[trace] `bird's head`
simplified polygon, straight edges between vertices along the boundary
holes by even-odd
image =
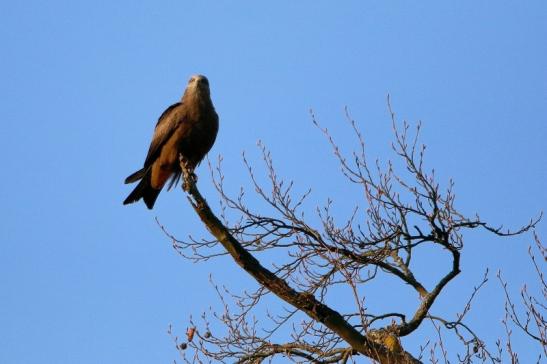
[[[210,95],[209,84],[208,80],[205,76],[201,75],[194,75],[190,77],[190,78],[182,99],[182,101],[187,103],[192,104],[196,103],[200,105],[205,104],[211,104]]]
[[[202,75],[192,75],[188,82],[187,90],[199,93],[204,93],[209,96],[209,83],[208,78]]]

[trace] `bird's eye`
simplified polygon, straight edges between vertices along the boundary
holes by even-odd
[[[191,78],[189,81],[189,83],[191,83],[195,81],[195,78]]]

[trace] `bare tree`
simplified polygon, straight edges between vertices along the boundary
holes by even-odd
[[[258,283],[258,289],[240,294],[231,293],[227,288],[214,285],[224,308],[223,312],[204,313],[199,323],[193,320],[185,341],[174,337],[184,360],[188,362],[220,362],[259,363],[279,355],[296,362],[329,363],[353,362],[363,356],[380,363],[421,363],[428,349],[432,363],[442,360],[448,362],[440,331],[448,330],[461,340],[465,349],[459,360],[468,364],[474,357],[481,361],[497,362],[498,356],[489,352],[483,342],[464,321],[477,291],[487,282],[487,274],[474,289],[465,307],[455,320],[431,315],[430,308],[445,288],[460,272],[460,258],[464,244],[463,231],[482,228],[500,237],[521,234],[537,225],[539,218],[514,231],[492,227],[478,216],[468,217],[457,211],[452,181],[446,189],[441,189],[433,171],[426,170],[424,163],[425,147],[418,142],[420,127],[418,123],[414,134],[406,121],[400,126],[389,106],[394,135],[393,150],[405,168],[397,173],[394,163],[370,163],[367,158],[364,137],[347,111],[346,116],[358,142],[358,150],[346,156],[327,129],[320,128],[312,112],[313,122],[326,136],[348,182],[358,186],[364,197],[365,208],[356,208],[351,217],[342,224],[336,223],[332,211],[332,201],[317,209],[314,219],[305,214],[304,207],[310,191],[297,196],[293,191],[293,183],[278,177],[269,151],[260,143],[268,184],[263,184],[244,155],[243,159],[254,188],[254,199],[259,198],[264,208],[259,211],[249,205],[245,189],[233,196],[226,191],[220,157],[216,166],[210,166],[214,183],[221,200],[221,213],[216,215],[198,190],[194,176],[184,169],[184,187],[193,208],[212,235],[212,239],[189,239],[183,242],[170,235],[176,248],[184,257],[197,262],[227,255]],[[372,313],[367,304],[367,284],[389,275],[416,292],[416,303],[405,302],[405,309],[413,313],[393,312]],[[437,254],[449,256],[449,263],[429,287],[415,273],[414,254],[418,248],[436,250]],[[400,338],[413,334],[424,323],[432,324],[439,336],[413,355],[402,346]],[[509,319],[528,333],[530,317],[541,320],[534,312],[521,321],[508,302]],[[345,307],[334,307],[328,304],[332,296],[347,295]],[[280,300],[288,306],[274,312],[260,307]],[[211,329],[211,319],[220,322],[225,328],[221,333]],[[531,335],[545,343],[545,331]],[[525,305],[542,305],[539,301],[526,298]],[[291,334],[283,338],[280,332]]]
[[[516,303],[515,304],[509,291],[508,284],[502,277],[501,271],[497,275],[505,294],[505,317],[502,322],[505,328],[506,335],[505,346],[512,363],[519,363],[519,357],[512,344],[512,327],[516,327],[530,339],[539,344],[542,348],[546,359],[547,357],[547,320],[545,316],[547,312],[547,283],[544,276],[542,267],[547,263],[547,248],[543,245],[538,236],[534,233],[535,250],[530,246],[528,250],[530,261],[536,271],[540,289],[540,293],[536,294],[530,292],[526,284],[520,289],[520,297],[521,303],[519,308]],[[498,345],[501,351],[502,341],[498,340]],[[541,355],[536,362],[540,363]]]

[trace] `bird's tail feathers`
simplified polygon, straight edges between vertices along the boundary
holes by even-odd
[[[135,172],[129,176],[125,179],[125,184],[133,183],[137,181],[142,179],[145,175],[147,171],[147,169],[143,168]]]
[[[148,209],[152,209],[157,198],[161,190],[159,189],[154,189],[149,183],[148,178],[142,178],[141,180],[135,188],[123,202],[124,205],[130,204],[136,202],[142,198],[148,208]]]
[[[147,184],[146,180],[142,179],[139,183],[128,196],[124,201],[123,204],[125,205],[136,202],[142,198],[143,193],[146,188],[148,184]]]
[[[149,186],[143,193],[143,199],[148,209],[152,209],[158,196],[161,191],[162,190],[157,190]]]

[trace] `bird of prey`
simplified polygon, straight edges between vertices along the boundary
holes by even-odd
[[[183,159],[190,172],[196,167],[210,150],[216,138],[218,130],[218,116],[211,100],[208,79],[202,75],[194,75],[190,79],[181,100],[167,108],[160,117],[156,125],[148,153],[145,160],[143,168],[128,176],[125,180],[126,184],[141,180],[135,188],[124,201],[124,205],[138,201],[142,198],[148,208],[152,209],[159,193],[171,177],[169,188],[176,184],[182,173],[179,161],[179,156]]]

